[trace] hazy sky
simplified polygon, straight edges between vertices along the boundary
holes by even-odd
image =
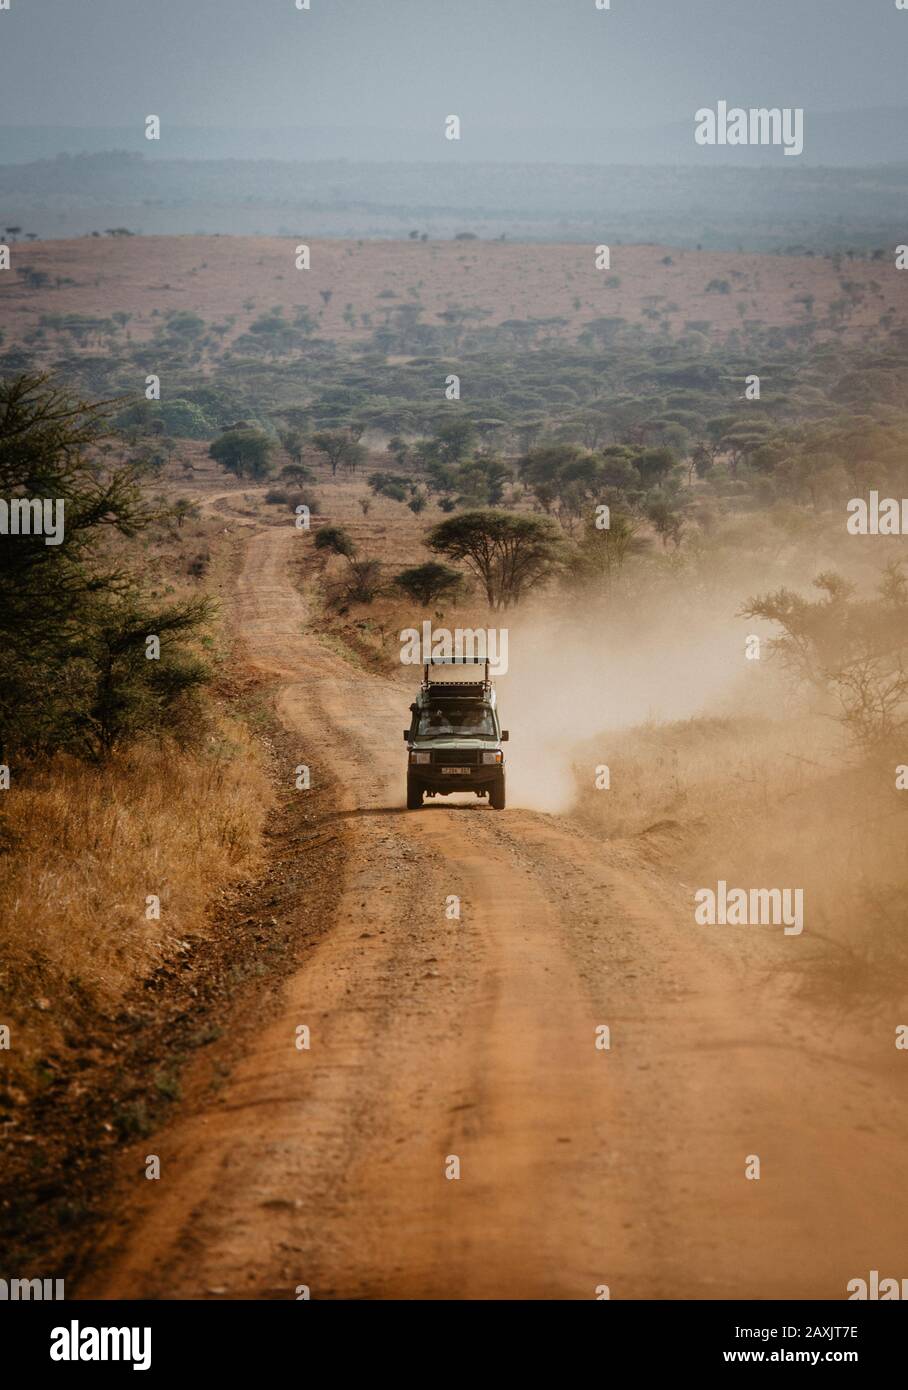
[[[435,130],[449,112],[462,116],[465,139],[471,125],[520,131],[547,126],[608,128],[690,120],[695,109],[725,96],[731,103],[799,106],[818,111],[905,104],[908,13],[896,10],[894,0],[611,0],[610,11],[596,11],[595,0],[310,0],[310,11],[296,11],[294,0],[11,0],[10,11],[0,11],[0,124],[106,126],[139,124],[150,111],[175,125],[247,127],[331,126]]]

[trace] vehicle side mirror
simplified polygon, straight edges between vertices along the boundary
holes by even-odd
[[[505,742],[509,740],[509,731],[503,730],[501,734],[501,741]]]
[[[403,732],[404,741],[409,741],[410,732],[407,728]]]

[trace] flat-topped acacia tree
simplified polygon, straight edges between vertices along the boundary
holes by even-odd
[[[545,582],[558,568],[562,558],[562,543],[555,525],[548,518],[515,514],[498,510],[479,510],[455,514],[429,531],[425,543],[430,550],[466,565],[481,581],[490,608],[504,608],[515,605],[525,593]]]

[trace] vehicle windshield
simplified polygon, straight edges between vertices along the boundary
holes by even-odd
[[[416,737],[438,737],[451,736],[495,738],[497,734],[493,712],[489,706],[473,703],[447,702],[422,710],[419,715]]]

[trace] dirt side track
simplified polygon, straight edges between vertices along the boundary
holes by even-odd
[[[272,527],[249,535],[235,612],[253,664],[279,680],[278,714],[316,780],[329,766],[346,792],[327,824],[343,829],[349,856],[340,909],[304,968],[287,982],[282,1007],[238,1057],[215,1100],[185,1104],[167,1128],[125,1155],[104,1238],[80,1297],[291,1297],[305,1284],[314,1298],[593,1298],[604,1283],[614,1298],[844,1298],[847,1280],[875,1269],[900,1277],[908,1248],[908,1211],[899,1198],[908,1140],[889,1022],[840,1035],[794,1000],[777,965],[798,942],[750,938],[693,925],[689,892],[651,868],[632,846],[603,844],[565,818],[436,800],[417,813],[403,810],[405,702],[398,687],[335,655],[307,629],[306,604],[289,579],[293,530]],[[145,1155],[161,1157],[161,1181],[145,1180]],[[761,1159],[760,1181],[744,1178],[748,1154]],[[596,1050],[596,1028],[611,1028],[611,1050]],[[445,916],[449,894],[461,898],[460,921]],[[309,1051],[294,1045],[300,1023],[312,1031]],[[460,1180],[444,1177],[452,1154],[461,1162]],[[525,756],[514,730],[511,757]]]

